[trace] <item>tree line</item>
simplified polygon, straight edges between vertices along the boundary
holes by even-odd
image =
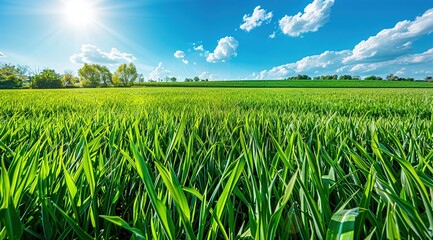
[[[137,82],[144,82],[144,77],[138,73],[134,63],[120,65],[113,74],[106,66],[97,64],[86,64],[78,70],[78,77],[76,77],[72,71],[67,71],[61,75],[52,69],[45,69],[41,71],[36,70],[32,71],[29,67],[17,65],[6,64],[0,65],[0,88],[51,88],[74,87],[88,87],[88,88],[113,86],[120,87],[128,87]],[[372,75],[363,79],[359,76],[343,75],[324,75],[313,77],[306,75],[298,75],[287,78],[284,80],[377,80],[400,81],[414,81],[414,78],[402,78],[390,73],[385,79],[379,76]],[[193,78],[185,78],[184,82],[191,82],[208,81],[208,79],[200,79],[198,76]],[[167,77],[158,81],[175,82],[178,80],[174,77]],[[433,77],[429,76],[423,80],[433,83]],[[149,78],[149,82],[154,81]]]
[[[41,71],[31,71],[28,67],[22,66],[17,66],[6,64],[0,67],[0,88],[51,88],[74,87],[104,87],[113,86],[124,87],[131,86],[140,77],[134,64],[130,63],[120,65],[114,73],[111,73],[109,69],[105,66],[97,64],[84,64],[84,66],[78,70],[78,77],[75,76],[72,71],[67,71],[63,74],[58,73],[52,69],[45,69]]]
[[[415,79],[413,78],[406,78],[398,77],[397,75],[393,74],[388,74],[385,79],[379,76],[372,75],[367,77],[363,79],[359,76],[345,75],[323,75],[319,76],[311,77],[307,75],[299,75],[290,77],[285,79],[285,80],[378,80],[399,81],[415,81]],[[433,81],[433,78],[430,76],[423,79],[426,81]]]

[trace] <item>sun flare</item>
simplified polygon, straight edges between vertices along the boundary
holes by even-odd
[[[92,5],[90,1],[86,0],[70,0],[66,2],[65,1],[64,11],[64,15],[69,23],[74,26],[79,27],[87,27],[92,24],[95,20],[96,14],[96,12],[93,5]]]

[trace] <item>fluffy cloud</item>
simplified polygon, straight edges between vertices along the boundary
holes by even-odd
[[[271,69],[260,72],[257,77],[258,79],[273,78],[282,78],[291,75],[295,75],[301,73],[309,72],[310,73],[327,71],[334,72],[340,67],[342,62],[344,58],[350,55],[349,49],[344,51],[327,51],[319,55],[315,55],[306,57],[296,62],[282,65],[275,67]]]
[[[394,28],[382,30],[376,35],[366,40],[362,41],[351,50],[335,51],[327,51],[318,55],[308,56],[298,61],[274,67],[271,69],[262,71],[255,77],[259,79],[277,79],[299,74],[321,75],[334,74],[356,74],[365,76],[373,74],[380,75],[386,75],[392,73],[399,75],[423,78],[427,75],[432,75],[433,48],[422,53],[414,54],[408,54],[413,42],[420,38],[433,32],[433,9],[430,9],[421,16],[412,21],[403,21],[396,24]]]
[[[347,70],[352,73],[371,74],[385,74],[394,73],[398,75],[416,76],[424,74],[432,74],[433,71],[431,62],[433,62],[433,48],[422,53],[416,54],[411,54],[403,56],[393,59],[385,61],[370,63],[361,63],[353,65],[347,65],[351,69]],[[421,77],[426,77],[424,76],[418,76]]]
[[[190,62],[186,59],[185,58],[185,53],[183,51],[179,50],[178,50],[174,53],[174,57],[178,59],[181,59],[184,64],[188,64]]]
[[[170,75],[170,71],[166,69],[165,68],[162,63],[163,62],[159,62],[158,66],[151,72],[149,74],[148,78],[152,80],[156,80],[165,78],[169,73]]]
[[[220,62],[224,62],[232,57],[238,56],[237,55],[237,49],[239,45],[238,41],[234,38],[230,36],[226,36],[228,37],[221,38],[219,41],[217,46],[214,51],[207,56],[207,61],[213,63]]]
[[[73,54],[70,58],[70,61],[75,64],[93,63],[100,64],[111,64],[109,65],[119,64],[125,62],[131,62],[137,59],[131,54],[126,53],[122,52],[115,48],[112,48],[110,52],[103,52],[97,47],[93,45],[89,44],[84,44],[86,45],[82,45],[80,53]]]
[[[258,6],[254,9],[254,10],[251,16],[247,14],[244,15],[243,19],[244,23],[240,25],[240,29],[249,32],[253,29],[262,25],[263,22],[268,23],[270,22],[273,16],[272,12],[267,13],[266,10],[260,8],[262,7]]]
[[[210,80],[215,78],[216,77],[212,74],[208,72],[204,72],[200,74],[199,77],[201,79],[206,79]]]
[[[421,16],[417,17],[414,21],[402,21],[398,23],[392,28],[380,31],[377,35],[373,36],[368,39],[361,42],[354,47],[352,55],[344,59],[345,63],[380,61],[389,60],[407,53],[411,50],[412,44],[414,41],[424,36],[433,32],[433,9],[430,9]]]
[[[331,8],[334,4],[334,0],[314,0],[313,2],[306,6],[303,13],[299,13],[293,16],[284,16],[279,22],[280,28],[284,34],[294,37],[299,37],[302,33],[311,32],[315,32],[326,23],[329,19]]]
[[[6,55],[1,52],[0,53],[0,59],[2,57],[6,57]]]
[[[185,53],[183,51],[179,50],[178,50],[174,53],[174,57],[178,59],[183,59],[185,57]]]
[[[199,51],[204,51],[204,46],[202,45],[198,45],[200,46],[194,47],[194,50]]]

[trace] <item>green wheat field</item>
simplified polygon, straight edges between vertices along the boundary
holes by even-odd
[[[0,239],[289,239],[433,239],[433,89],[318,89],[170,88],[149,88],[127,88],[0,91]]]

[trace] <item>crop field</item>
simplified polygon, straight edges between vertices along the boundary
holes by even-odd
[[[390,81],[380,80],[382,81],[374,80],[247,80],[243,81],[213,81],[191,82],[152,82],[134,83],[135,86],[154,87],[208,87],[231,88],[433,88],[433,82],[419,81]]]
[[[154,88],[33,90],[0,91],[0,239],[256,239],[433,239],[433,89],[318,89],[288,88],[281,89],[207,88]]]

